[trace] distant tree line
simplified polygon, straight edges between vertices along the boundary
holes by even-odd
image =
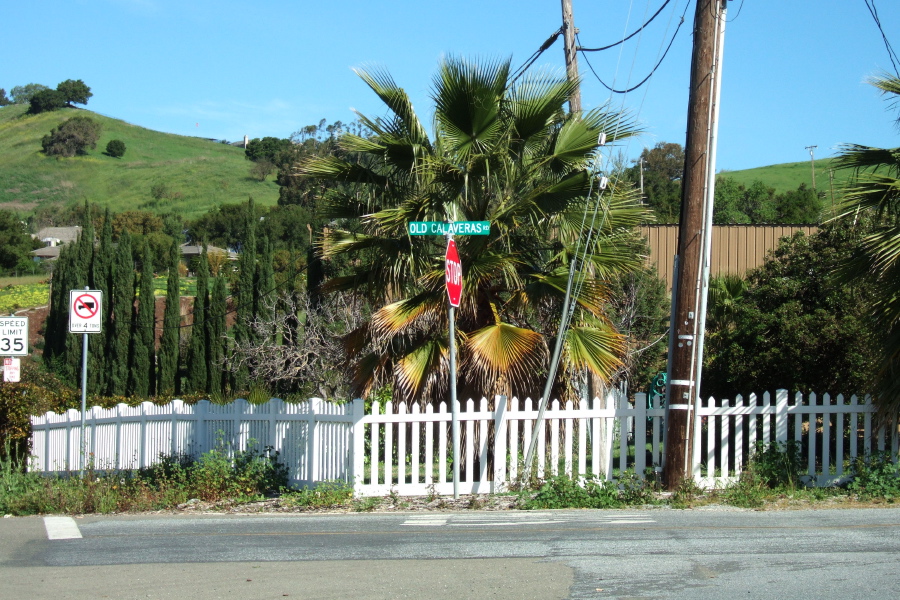
[[[797,189],[778,194],[774,189],[757,180],[748,187],[721,173],[716,179],[713,220],[715,224],[731,224],[816,223],[821,221],[822,199],[803,183]],[[684,150],[678,143],[660,142],[652,148],[645,148],[631,167],[624,169],[623,176],[635,185],[640,186],[643,180],[644,200],[652,209],[658,223],[678,223],[682,197],[682,180],[684,168]]]

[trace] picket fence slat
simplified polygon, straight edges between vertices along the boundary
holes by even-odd
[[[339,405],[317,398],[295,404],[276,399],[256,406],[242,399],[228,405],[186,404],[178,399],[162,407],[146,402],[137,406],[93,407],[86,416],[85,444],[88,456],[81,457],[80,412],[75,410],[32,417],[32,468],[44,472],[76,470],[85,465],[100,469],[134,469],[149,466],[165,455],[200,454],[217,448],[230,453],[256,448],[278,452],[293,485],[314,485],[320,481],[339,480],[352,485],[357,495],[452,493],[452,461],[460,461],[461,493],[501,492],[518,479],[534,427],[538,427],[535,474],[540,478],[561,473],[611,479],[630,468],[639,476],[661,467],[665,408],[648,407],[646,395],[636,393],[633,403],[622,393],[614,390],[602,398],[550,403],[544,420],[536,425],[538,403],[530,398],[472,398],[460,403],[461,441],[460,456],[453,455],[449,446],[451,413],[446,402],[424,407],[373,401],[367,412],[361,399]],[[797,445],[806,460],[806,480],[820,486],[844,481],[850,461],[877,451],[891,451],[896,462],[899,438],[896,418],[892,428],[874,428],[872,398],[795,394],[792,400],[785,391],[700,401],[695,408],[693,475],[702,486],[722,486],[736,479],[759,442]]]

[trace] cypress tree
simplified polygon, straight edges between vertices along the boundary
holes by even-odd
[[[263,239],[263,249],[257,267],[256,283],[254,297],[254,314],[259,321],[267,324],[264,335],[272,340],[274,336],[274,303],[276,295],[272,247],[267,235]]]
[[[102,292],[102,306],[103,328],[101,334],[94,334],[89,337],[89,389],[101,393],[107,392],[112,357],[108,350],[113,317],[111,307],[112,297],[113,250],[111,217],[109,209],[106,209],[98,247],[94,254],[91,266],[91,287]]]
[[[109,366],[108,393],[112,395],[126,395],[128,388],[128,378],[132,357],[130,341],[134,316],[135,284],[134,262],[132,255],[131,236],[126,229],[121,235],[115,253],[113,264],[114,279],[111,303],[112,320],[109,329]]]
[[[208,315],[209,325],[209,376],[208,391],[212,394],[224,392],[223,378],[226,341],[225,337],[227,304],[227,298],[225,282],[221,276],[215,279]]]
[[[159,356],[158,383],[158,390],[160,394],[180,393],[180,384],[178,376],[178,370],[180,354],[180,295],[178,270],[180,262],[180,251],[177,242],[173,240],[168,272],[166,300]]]
[[[197,290],[194,300],[192,313],[193,317],[188,362],[188,389],[193,392],[202,392],[208,390],[208,379],[211,366],[208,351],[209,324],[208,319],[209,297],[209,270],[207,249],[205,243],[197,264],[196,277]]]
[[[148,243],[144,248],[140,281],[140,288],[137,313],[132,333],[133,359],[129,383],[132,394],[141,397],[147,397],[153,393],[155,379],[154,375],[155,339],[155,302],[153,286],[153,266],[151,250]]]
[[[254,203],[251,197],[248,202],[245,224],[245,238],[242,244],[238,265],[239,270],[238,287],[236,296],[236,320],[233,330],[234,340],[237,345],[251,340],[252,335],[250,324],[254,314],[254,285],[256,278],[256,224],[254,216]],[[250,375],[246,366],[242,365],[234,374],[233,388],[242,392],[248,388]]]
[[[66,280],[68,289],[83,289],[89,286],[90,282],[91,267],[94,255],[94,229],[91,221],[89,208],[87,204],[81,234],[72,249],[71,261],[67,268]],[[61,376],[65,379],[76,383],[80,386],[81,360],[83,342],[80,336],[92,334],[68,335],[68,323],[69,293],[65,290],[65,294],[63,321],[66,325],[63,329],[65,338],[64,345],[64,363],[60,364],[62,371]]]

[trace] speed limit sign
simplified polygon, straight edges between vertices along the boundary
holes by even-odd
[[[29,332],[28,317],[2,317],[0,320],[0,356],[28,356],[28,338]]]

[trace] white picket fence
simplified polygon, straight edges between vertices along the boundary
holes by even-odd
[[[220,446],[230,452],[247,449],[253,439],[260,450],[277,451],[294,485],[310,485],[331,479],[351,483],[359,496],[383,495],[393,490],[403,495],[446,494],[452,493],[451,415],[445,402],[434,408],[374,403],[367,413],[362,399],[340,405],[316,399],[294,404],[275,399],[257,406],[242,400],[223,406],[203,401],[191,406],[177,400],[163,407],[147,403],[134,407],[92,408],[86,417],[85,459],[100,469],[131,469],[149,466],[165,455],[184,453],[196,455]],[[844,478],[845,463],[861,454],[890,449],[897,458],[898,428],[873,430],[873,408],[869,402],[824,395],[820,404],[815,395],[805,398],[778,391],[773,402],[769,393],[730,401],[711,399],[697,407],[694,431],[693,475],[703,487],[722,486],[738,476],[756,442],[788,442],[790,430],[808,459],[808,480],[822,486]],[[614,391],[603,398],[575,405],[552,401],[539,428],[536,473],[540,478],[561,473],[610,479],[629,468],[641,477],[662,465],[664,408],[648,408],[645,394],[637,394],[631,402],[624,395]],[[538,412],[537,402],[499,397],[461,402],[460,493],[501,492],[517,479]],[[32,469],[47,472],[76,470],[81,466],[80,411],[71,410],[63,414],[48,413],[32,419]]]

